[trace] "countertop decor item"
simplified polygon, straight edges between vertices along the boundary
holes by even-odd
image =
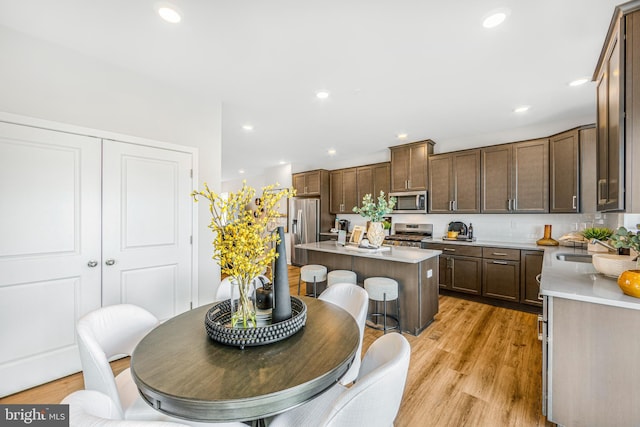
[[[253,327],[254,328],[229,328],[228,324],[232,321],[231,304],[230,300],[226,300],[218,303],[208,310],[205,317],[205,328],[209,337],[214,340],[223,344],[240,347],[241,350],[246,346],[258,346],[273,343],[284,339],[298,332],[306,323],[307,310],[306,305],[303,301],[291,295],[290,299],[291,303],[292,315],[289,319],[279,322],[275,322],[269,325]]]
[[[636,233],[628,230],[624,227],[619,227],[611,237],[612,242],[614,247],[618,249],[623,248],[633,250],[632,255],[637,262],[636,268],[640,270],[640,256],[638,256],[640,253],[640,232]]]
[[[362,202],[361,207],[354,207],[353,212],[357,213],[366,218],[370,221],[369,227],[367,231],[367,238],[371,246],[379,247],[383,242],[385,236],[383,222],[385,215],[391,214],[397,200],[393,197],[390,197],[388,201],[383,191],[381,190],[376,202],[373,201],[373,196],[369,193],[364,195]]]
[[[636,262],[634,258],[630,256],[605,253],[597,253],[592,255],[592,264],[597,271],[603,275],[617,279],[620,274],[626,270],[628,270],[636,268]]]
[[[277,232],[279,237],[276,246],[277,258],[275,262],[274,273],[273,308],[272,315],[272,319],[274,323],[280,322],[291,318],[292,314],[288,274],[288,270],[284,237],[284,227],[278,227]]]
[[[537,240],[537,245],[544,246],[558,246],[559,242],[555,240],[551,237],[552,233],[552,225],[545,225],[544,228],[544,237],[541,239]]]
[[[640,298],[640,270],[636,269],[634,270],[627,270],[621,273],[618,278],[617,282],[624,294],[637,298]]]
[[[582,231],[582,236],[588,241],[587,248],[589,252],[608,252],[608,249],[604,246],[596,244],[590,242],[594,239],[605,242],[608,240],[613,233],[613,230],[605,227],[590,227]]]
[[[202,197],[210,201],[209,209],[212,217],[209,227],[215,235],[213,243],[214,247],[213,259],[217,261],[221,268],[221,272],[231,277],[232,286],[229,324],[224,327],[249,328],[256,327],[256,316],[254,304],[251,297],[251,284],[253,279],[270,267],[277,254],[273,244],[278,242],[279,234],[274,233],[273,219],[279,216],[278,206],[285,199],[293,195],[293,189],[285,189],[274,191],[274,185],[263,187],[260,199],[261,215],[255,216],[250,208],[256,197],[256,190],[248,186],[244,180],[241,189],[237,192],[231,192],[224,198],[214,192],[204,182],[204,191],[193,191],[192,196],[196,202]]]

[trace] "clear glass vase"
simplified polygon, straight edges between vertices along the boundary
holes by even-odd
[[[235,278],[231,280],[231,295],[230,299],[231,307],[231,327],[238,328],[251,328],[256,327],[256,311],[252,295],[253,285],[251,280],[247,281]]]

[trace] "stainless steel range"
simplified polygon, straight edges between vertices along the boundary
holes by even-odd
[[[428,241],[432,239],[433,229],[433,224],[418,224],[396,223],[394,226],[393,234],[385,237],[384,244],[396,246],[407,246],[420,248],[423,241]]]

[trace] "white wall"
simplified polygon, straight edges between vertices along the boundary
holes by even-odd
[[[0,25],[0,55],[3,59],[0,68],[0,111],[42,119],[198,148],[199,170],[199,182],[207,181],[211,187],[219,191],[221,180],[221,101],[196,94],[190,95],[162,83],[43,41],[22,34]],[[200,203],[199,210],[200,221],[198,229],[199,304],[211,301],[219,280],[219,268],[211,259],[211,235],[207,226],[207,207]]]

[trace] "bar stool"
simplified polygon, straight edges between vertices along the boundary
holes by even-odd
[[[339,283],[348,283],[357,284],[357,276],[355,272],[347,270],[333,270],[328,273],[327,278],[327,288],[334,284]]]
[[[370,314],[370,318],[375,319],[379,317],[383,317],[383,325],[382,329],[386,335],[387,330],[397,329],[401,333],[398,292],[398,283],[396,280],[384,277],[371,277],[364,280],[364,287],[369,295],[369,299],[375,301],[375,312]],[[387,302],[396,300],[396,309],[397,315],[392,315],[387,313]],[[375,329],[381,329],[376,321],[368,320],[366,325]],[[395,321],[396,325],[392,327],[387,327],[387,318]],[[383,302],[383,312],[379,313],[378,306],[378,302]]]
[[[327,268],[324,266],[311,264],[300,267],[300,273],[298,287],[298,295],[300,295],[300,291],[301,281],[308,283],[313,282],[313,295],[307,294],[307,296],[312,296],[317,297],[317,282],[321,282],[327,280]]]

